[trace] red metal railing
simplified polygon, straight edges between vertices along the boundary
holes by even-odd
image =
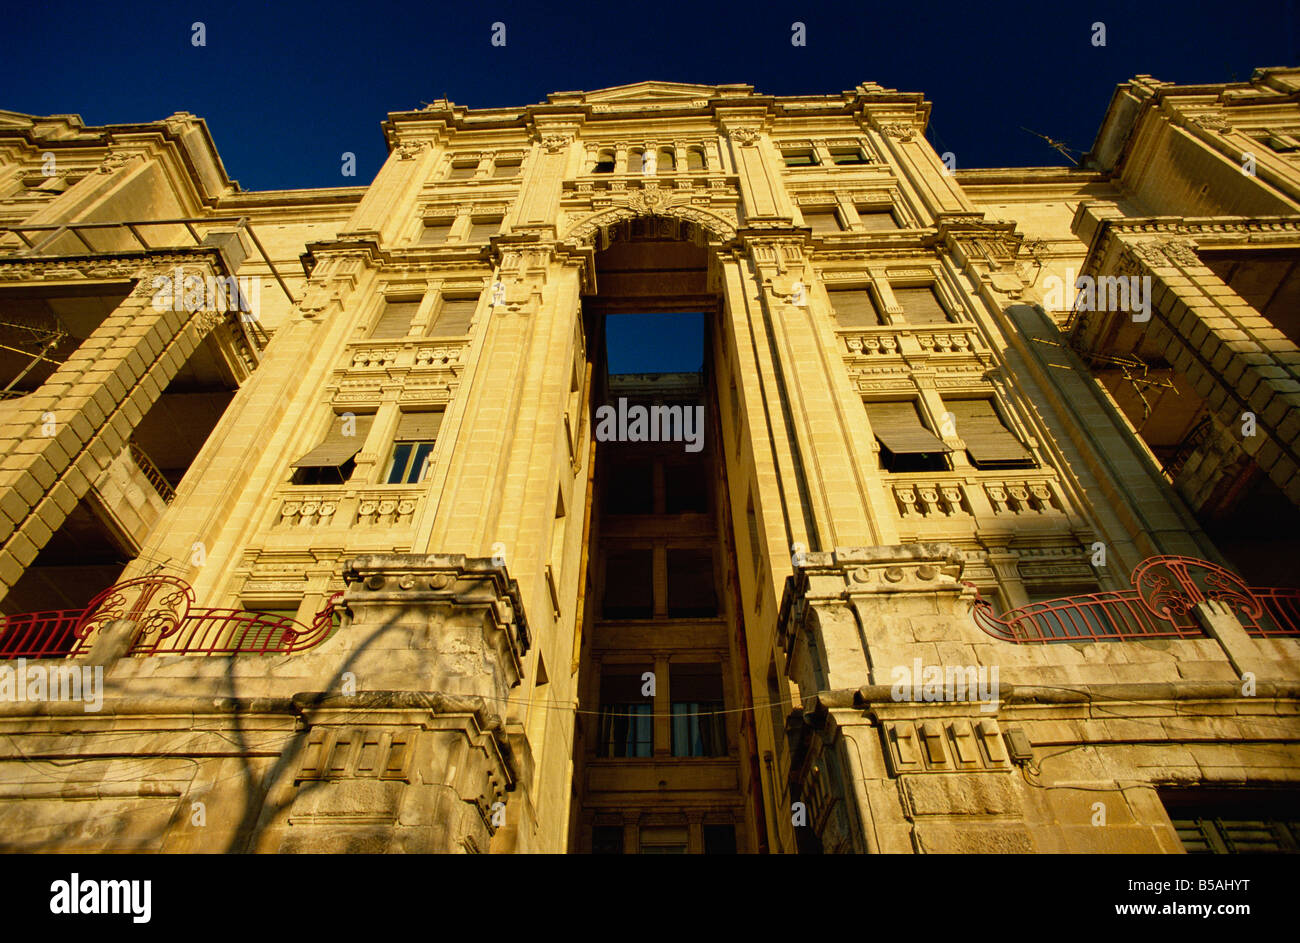
[[[1019,643],[1067,641],[1108,641],[1150,638],[1189,638],[1205,636],[1193,610],[1202,602],[1213,601],[1226,605],[1249,634],[1263,637],[1300,636],[1300,588],[1251,588],[1227,569],[1203,560],[1177,556],[1158,556],[1145,559],[1130,575],[1134,589],[1079,595],[1032,603],[996,616],[990,602],[977,593],[973,616],[978,626],[997,639]]]
[[[333,631],[341,592],[331,596],[309,626],[290,618],[243,610],[195,607],[193,591],[186,582],[163,574],[125,581],[103,591],[83,610],[59,610],[0,616],[0,659],[59,657],[84,653],[95,631],[117,621],[128,620],[136,627],[127,653],[139,655],[158,654],[232,655],[237,654],[292,654],[318,645]]]

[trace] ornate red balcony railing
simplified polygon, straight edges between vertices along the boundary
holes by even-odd
[[[185,581],[163,574],[125,581],[105,589],[82,610],[56,610],[0,616],[0,659],[61,657],[85,653],[95,632],[119,620],[129,620],[135,627],[128,653],[138,655],[158,654],[179,655],[289,654],[309,649],[323,641],[334,630],[340,593],[333,595],[308,626],[291,618],[235,609],[195,607],[193,590]]]
[[[1158,556],[1145,559],[1131,574],[1132,589],[1079,595],[1037,602],[996,615],[990,602],[977,594],[973,617],[979,626],[997,639],[1020,643],[1070,641],[1109,641],[1152,638],[1198,638],[1205,634],[1193,611],[1201,602],[1214,601],[1225,604],[1249,634],[1261,637],[1300,636],[1300,588],[1250,587],[1229,570],[1207,561],[1182,556]]]

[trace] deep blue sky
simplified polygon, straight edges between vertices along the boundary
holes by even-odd
[[[38,114],[77,113],[92,125],[156,120],[181,109],[206,117],[229,174],[248,189],[368,183],[386,155],[379,125],[388,111],[412,108],[442,95],[470,108],[540,102],[549,91],[596,88],[650,79],[707,83],[745,83],[772,94],[834,93],[865,81],[926,94],[934,104],[930,138],[962,167],[1058,164],[1056,152],[1020,129],[1022,125],[1087,150],[1115,84],[1141,72],[1177,82],[1244,80],[1258,66],[1297,64],[1296,0],[1240,0],[1230,3],[1119,2],[979,4],[840,2],[727,3],[614,1],[549,10],[545,4],[346,2],[299,4],[215,2],[91,4],[81,1],[10,4],[0,45],[0,108]],[[495,49],[488,42],[493,21],[507,23],[507,46]],[[1095,20],[1107,24],[1107,46],[1098,49],[1089,43]],[[806,23],[807,47],[790,46],[791,22]],[[343,151],[357,154],[357,177],[339,175]],[[207,46],[191,46],[191,23],[206,24]]]
[[[613,314],[606,319],[606,346],[609,373],[694,372],[701,370],[703,358],[704,323],[701,313]]]

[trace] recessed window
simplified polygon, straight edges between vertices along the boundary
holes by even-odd
[[[418,299],[385,299],[384,308],[370,336],[372,340],[404,338],[409,332],[412,320],[418,309],[420,303]]]
[[[1157,793],[1186,852],[1190,854],[1300,853],[1300,796],[1293,790],[1263,788],[1195,789],[1165,788]]]
[[[1005,423],[991,398],[944,400],[945,410],[951,414],[955,435],[963,440],[972,463],[978,468],[998,468],[1031,467],[1035,464],[1031,453]]]
[[[469,242],[486,242],[500,231],[503,217],[499,216],[486,216],[482,217],[473,217],[469,234]]]
[[[830,208],[810,208],[802,211],[805,224],[811,228],[814,234],[835,233],[843,231],[841,221],[836,211]]]
[[[427,473],[436,440],[444,413],[440,411],[402,413],[394,437],[394,447],[384,479],[386,484],[408,484],[421,482]]]
[[[722,825],[704,824],[702,828],[702,835],[705,855],[726,854],[737,854],[736,829],[734,825]]]
[[[592,835],[592,854],[611,854],[620,855],[624,854],[624,829],[621,825],[607,826],[593,826]]]
[[[613,173],[615,169],[615,153],[611,150],[601,150],[598,155],[595,163],[592,169],[592,173],[602,174],[605,173]]]
[[[440,301],[436,316],[429,330],[430,336],[448,337],[465,335],[468,331],[478,305],[478,298],[473,296],[444,296]]]
[[[639,842],[641,854],[686,854],[688,850],[688,836],[686,827],[645,827],[640,830]]]
[[[653,466],[645,462],[615,462],[609,466],[603,475],[602,498],[602,509],[604,513],[616,515],[637,514],[652,514],[654,510]]]
[[[861,149],[856,147],[850,147],[846,148],[832,148],[830,151],[832,162],[836,165],[857,165],[866,164],[869,162]]]
[[[517,158],[503,158],[496,161],[493,168],[493,176],[497,178],[511,178],[516,176],[520,173],[522,161]]]
[[[917,404],[914,400],[866,403],[866,409],[872,430],[881,446],[880,461],[882,468],[894,473],[941,471],[949,469],[946,455],[951,449],[924,425]]]
[[[667,553],[668,583],[668,614],[670,618],[712,618],[718,614],[718,605],[715,587],[712,552],[707,549],[669,549]]]
[[[910,324],[948,323],[952,320],[937,295],[933,287],[929,286],[920,287],[893,287],[892,291],[897,301],[902,308],[905,320]]]
[[[450,217],[439,217],[435,218],[425,218],[418,242],[423,245],[443,244],[449,239],[454,220]]]
[[[721,665],[672,664],[670,668],[671,687],[672,739],[672,755],[676,757],[718,757],[727,755],[726,733]]]
[[[851,328],[873,327],[883,324],[878,308],[868,289],[833,289],[828,292],[835,317],[840,327]]]
[[[817,161],[814,152],[810,149],[790,149],[781,151],[786,166],[789,168],[796,168],[817,166]]]
[[[450,168],[447,179],[452,180],[458,180],[469,179],[475,176],[478,165],[478,160],[459,160],[453,162]]]
[[[605,758],[650,758],[653,754],[653,698],[643,694],[644,687],[643,674],[652,670],[650,665],[638,666],[606,666],[602,672],[600,681],[597,756]]]
[[[1287,132],[1278,131],[1262,133],[1254,137],[1276,153],[1293,153],[1300,152],[1300,129]]]
[[[896,230],[900,228],[896,219],[891,210],[874,207],[858,207],[857,210],[862,227],[868,231],[887,231]]]
[[[709,493],[707,479],[701,472],[697,465],[678,465],[669,463],[664,466],[665,510],[666,514],[707,513],[709,509]]]
[[[662,173],[670,173],[676,171],[676,159],[674,150],[667,148],[659,149],[657,164],[657,172]]]
[[[699,171],[704,171],[706,168],[706,161],[705,154],[702,148],[696,147],[688,148],[687,155],[687,169],[692,172]]]
[[[344,483],[349,479],[355,467],[355,456],[362,448],[374,419],[374,414],[345,414],[334,416],[329,428],[318,445],[293,463],[294,472],[293,483],[299,485],[330,485]]]
[[[245,603],[243,607],[244,611],[254,613],[269,621],[282,620],[297,620],[298,606],[296,601],[285,600],[281,602],[269,603]]]
[[[647,548],[611,550],[605,554],[605,577],[602,612],[604,618],[610,620],[651,619],[654,613],[653,568],[653,550]]]

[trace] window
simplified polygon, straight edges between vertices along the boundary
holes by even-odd
[[[395,437],[393,453],[384,479],[386,484],[404,484],[417,483],[425,477],[444,413],[440,411],[426,412],[401,413]]]
[[[423,245],[444,244],[450,236],[451,230],[454,223],[454,218],[448,217],[439,217],[435,218],[425,218],[418,242]]]
[[[600,705],[597,756],[604,758],[650,758],[653,754],[653,699],[642,694],[644,673],[651,670],[650,666],[640,667],[614,666],[603,671],[600,682]]]
[[[896,230],[900,228],[891,210],[869,207],[858,207],[857,209],[862,227],[871,232]]]
[[[952,320],[931,286],[921,287],[894,287],[892,290],[898,303],[902,307],[906,321],[911,324],[945,323]]]
[[[484,242],[489,240],[491,236],[496,235],[500,230],[503,219],[501,216],[473,217],[468,238],[468,242]]]
[[[699,171],[704,171],[707,167],[705,155],[703,149],[698,147],[690,147],[687,152],[687,169],[692,172]]]
[[[1235,789],[1161,789],[1158,794],[1187,853],[1192,854],[1278,853],[1300,854],[1300,796],[1289,790],[1239,788]]]
[[[675,151],[670,148],[663,148],[658,151],[657,173],[670,173],[676,171],[676,160]]]
[[[494,163],[493,176],[497,178],[512,178],[518,175],[521,169],[522,160],[518,158],[503,158],[498,160]]]
[[[702,835],[705,855],[722,854],[737,854],[736,831],[734,825],[717,825],[705,824],[702,828]]]
[[[770,662],[767,680],[767,692],[770,716],[773,727],[774,745],[779,753],[786,745],[785,720],[790,706],[786,702],[790,700],[787,686],[782,685],[778,673],[775,655]],[[786,694],[781,690],[786,687]]]
[[[839,326],[845,328],[877,327],[883,323],[878,309],[869,291],[865,289],[834,289],[828,291],[833,311]]]
[[[602,511],[608,514],[649,514],[654,513],[653,466],[644,462],[621,462],[610,466],[604,478],[602,497]]]
[[[832,208],[810,208],[802,211],[805,224],[811,228],[814,234],[834,233],[843,231],[843,227],[837,213]]]
[[[298,608],[296,603],[288,601],[278,603],[264,604],[243,604],[244,611],[255,613],[270,620],[282,619],[297,620]]]
[[[429,330],[430,336],[448,337],[465,335],[468,331],[478,304],[478,297],[470,296],[449,297],[444,296],[441,300],[436,317]]]
[[[385,299],[384,308],[370,336],[372,340],[404,338],[409,332],[411,322],[418,309],[420,303],[418,299]]]
[[[639,838],[640,854],[686,854],[688,850],[688,835],[686,827],[642,827],[640,832]]]
[[[297,627],[291,624],[297,620],[298,608],[296,599],[273,603],[243,604],[244,611],[254,613],[260,617],[259,624],[247,625],[239,630],[243,634],[239,639],[239,648],[256,652],[283,637],[286,630],[297,631]]]
[[[604,619],[613,620],[648,619],[653,617],[653,551],[649,549],[610,550],[605,556],[605,578],[602,611]]]
[[[873,432],[882,447],[880,455],[881,466],[889,472],[919,472],[948,470],[948,464],[944,454],[952,450],[923,424],[916,401],[874,402],[865,404]]]
[[[710,618],[718,615],[718,604],[715,590],[712,551],[708,549],[668,549],[667,553],[668,599],[668,617],[673,618]]]
[[[1033,626],[1046,639],[1058,640],[1113,636],[1121,633],[1122,627],[1107,609],[1089,604],[1084,600],[1072,605],[1057,605],[1061,599],[1096,594],[1099,588],[1095,582],[1072,585],[1051,585],[1031,584],[1025,586]]]
[[[615,156],[613,151],[607,149],[600,151],[596,159],[592,172],[598,174],[609,173],[613,173],[615,169]]]
[[[790,149],[782,151],[782,155],[786,166],[790,168],[808,167],[817,166],[817,161],[814,152],[810,149]]]
[[[849,147],[847,148],[832,148],[830,151],[832,162],[836,165],[858,165],[870,163],[861,149],[856,147]]]
[[[1281,131],[1267,131],[1250,135],[1276,153],[1294,153],[1300,150],[1300,130],[1293,129],[1285,132]]]
[[[602,826],[593,826],[592,835],[592,854],[614,854],[619,855],[624,854],[624,830],[622,826]]]
[[[447,179],[452,180],[458,180],[469,179],[475,176],[478,164],[478,160],[458,160],[453,162],[449,171]]]
[[[628,164],[627,162],[628,171],[632,173],[640,173],[644,172],[644,152],[640,149],[631,149],[628,154]]]
[[[719,757],[727,755],[726,732],[721,669],[720,665],[674,664],[670,670],[672,703],[671,707],[672,753],[673,757]]]
[[[945,401],[945,410],[952,415],[955,435],[965,442],[969,457],[976,468],[1001,468],[1034,466],[1033,457],[1014,433],[1006,425],[991,398]]]
[[[360,414],[353,416],[335,416],[327,433],[319,444],[292,464],[295,469],[292,482],[299,485],[321,485],[340,484],[348,480],[355,466],[355,456],[361,450],[374,419],[373,414]]]
[[[746,512],[746,520],[752,564],[756,573],[760,571],[762,558],[761,543],[757,520],[751,495],[748,500]]]
[[[665,502],[665,514],[707,513],[709,509],[709,495],[707,478],[701,474],[698,466],[666,464],[664,468]]]

